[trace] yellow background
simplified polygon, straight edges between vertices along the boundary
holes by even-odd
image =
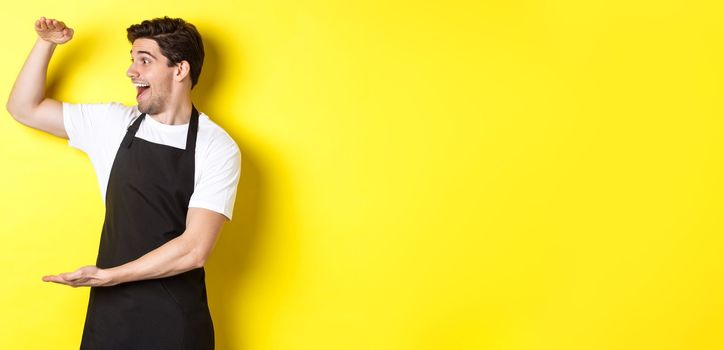
[[[230,133],[243,151],[242,174],[233,222],[227,224],[206,269],[210,303],[220,349],[724,349],[724,286],[722,93],[724,89],[723,7],[714,1],[359,1],[167,1],[81,1],[31,1],[7,3],[0,17],[3,51],[0,68],[0,96],[6,96],[35,39],[33,21],[41,15],[63,19],[77,31],[74,40],[58,48],[51,64],[49,87],[53,97],[70,102],[134,102],[135,91],[124,73],[130,63],[125,28],[144,19],[165,15],[182,17],[197,25],[206,42],[207,60],[194,96],[197,106]],[[42,275],[70,271],[95,261],[104,209],[90,161],[64,140],[21,126],[3,110],[0,120],[0,223],[1,296],[0,349],[74,349],[79,345],[89,290],[41,282]]]

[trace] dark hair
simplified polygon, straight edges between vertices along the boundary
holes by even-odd
[[[189,63],[192,88],[196,85],[201,72],[204,58],[204,52],[203,43],[200,35],[196,28],[193,24],[186,22],[180,18],[170,18],[166,16],[162,18],[156,18],[152,20],[145,20],[139,24],[134,24],[127,28],[127,38],[131,44],[137,39],[142,38],[152,39],[158,43],[161,52],[168,60],[168,66],[170,67],[184,60]]]

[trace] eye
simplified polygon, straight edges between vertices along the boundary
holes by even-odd
[[[150,60],[146,58],[142,58],[141,61],[144,64],[150,63]],[[131,62],[135,62],[135,61],[132,57],[130,60]]]

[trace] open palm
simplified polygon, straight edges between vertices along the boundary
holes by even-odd
[[[58,44],[62,44],[67,42],[72,39],[74,33],[73,29],[68,27],[61,21],[53,19],[47,19],[42,17],[35,22],[35,29],[41,39]]]

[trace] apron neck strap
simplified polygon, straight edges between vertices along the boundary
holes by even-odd
[[[196,142],[199,119],[199,113],[192,103],[192,113],[188,129],[186,140],[186,145],[185,149],[188,153],[188,151],[195,151]]]
[[[186,140],[186,144],[185,151],[195,150],[196,141],[197,137],[199,113],[192,103],[192,112],[188,129]],[[145,117],[147,113],[143,113],[127,128],[127,132],[122,142],[122,146],[124,146],[129,149],[139,128],[141,123]]]

